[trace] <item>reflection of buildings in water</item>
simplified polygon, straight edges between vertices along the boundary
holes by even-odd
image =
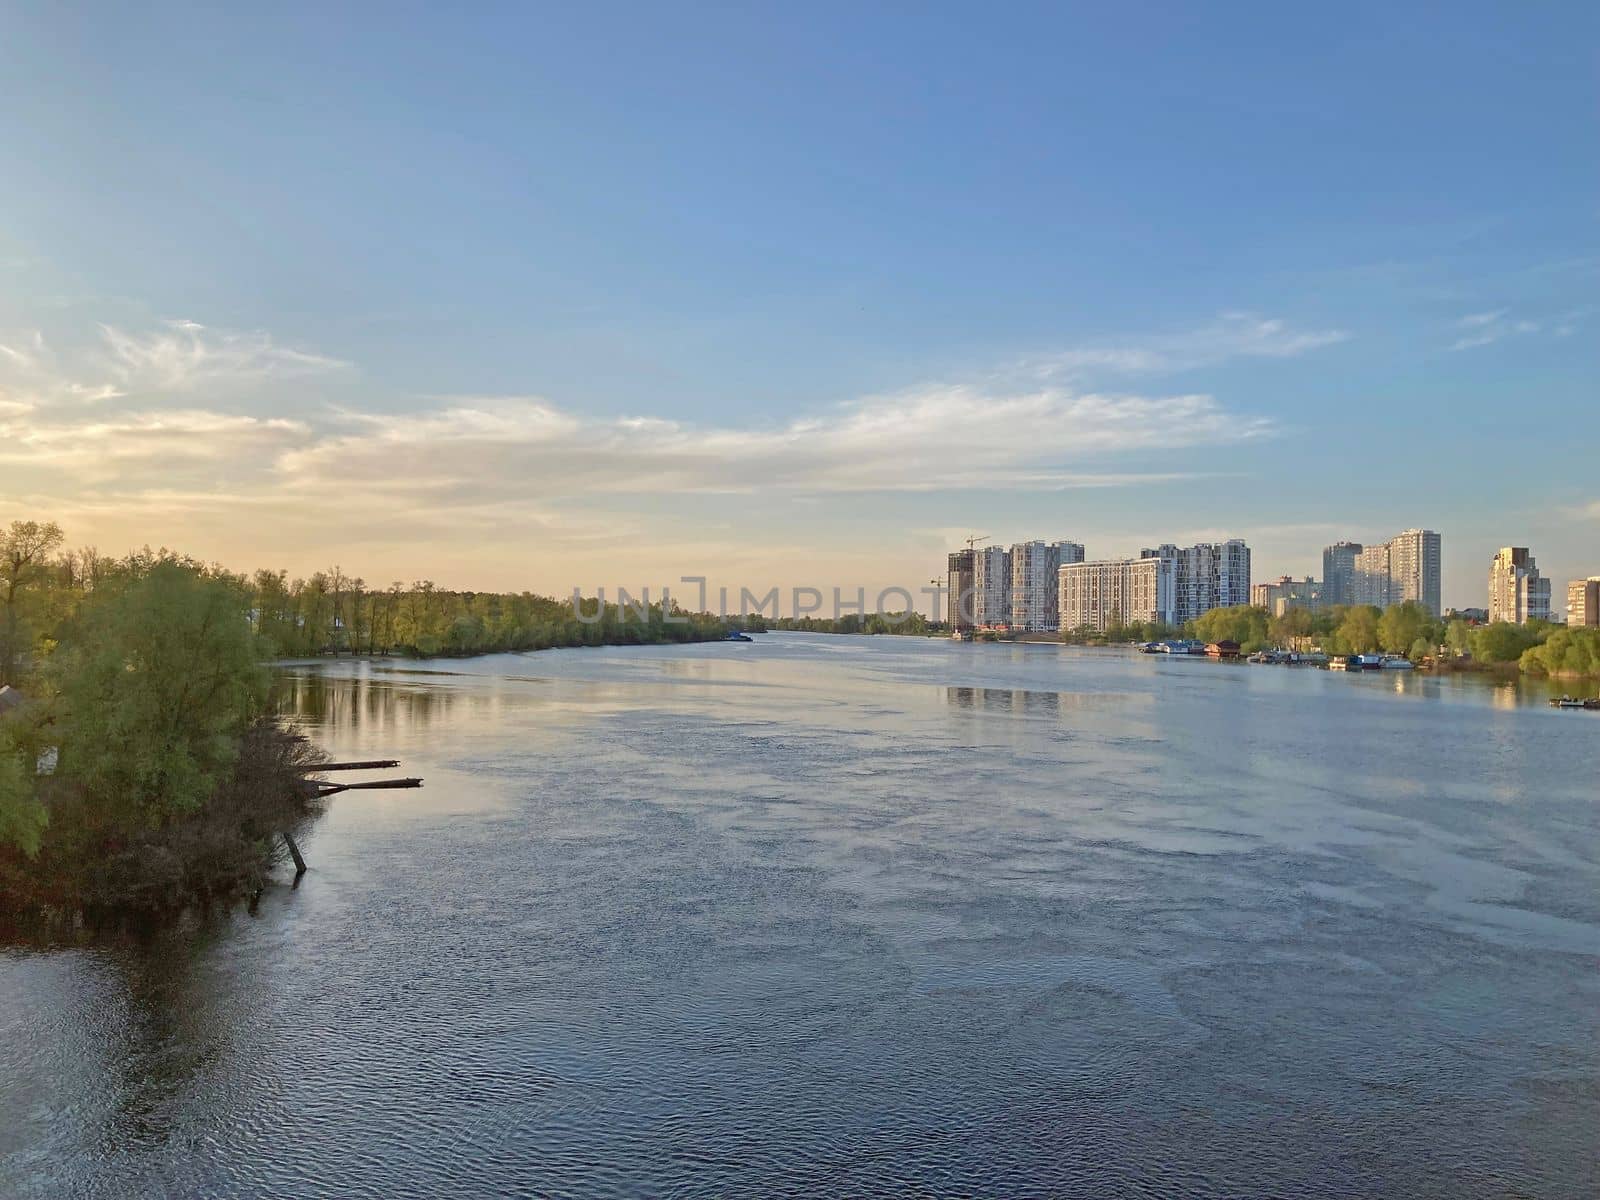
[[[1492,706],[1497,709],[1514,709],[1518,707],[1518,690],[1514,684],[1494,687],[1491,692],[1491,698]]]
[[[1062,705],[1062,693],[1012,689],[957,687],[946,687],[946,703],[952,707],[995,711],[1024,712],[1036,715],[1058,715]],[[1077,697],[1068,696],[1069,701]]]

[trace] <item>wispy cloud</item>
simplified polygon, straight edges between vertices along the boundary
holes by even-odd
[[[277,344],[268,334],[259,331],[243,332],[210,329],[192,320],[176,320],[155,331],[134,334],[110,325],[100,326],[113,374],[129,389],[182,391],[219,380],[244,381],[292,377],[341,369],[348,364],[334,358]]]
[[[912,491],[973,488],[1009,490],[1123,485],[1177,474],[1107,469],[1107,460],[1138,451],[1236,443],[1268,436],[1274,427],[1264,418],[1238,416],[1207,395],[1149,396],[1075,393],[1055,388],[1003,395],[966,386],[948,386],[870,397],[774,428],[699,427],[661,418],[587,419],[534,398],[478,399],[418,414],[345,414],[345,431],[282,454],[276,468],[288,479],[305,479],[334,472],[347,481],[401,474],[469,496],[487,489],[528,496],[734,493],[776,489],[816,493]]]
[[[1541,323],[1525,319],[1510,319],[1510,310],[1502,309],[1468,314],[1457,320],[1457,328],[1463,332],[1450,347],[1450,351],[1458,351],[1490,345],[1510,337],[1536,333],[1542,329]]]
[[[202,388],[213,397],[282,380],[337,371],[346,365],[330,357],[279,345],[266,333],[210,330],[192,321],[174,321],[150,331],[133,333],[104,324],[88,349],[58,350],[37,330],[0,340],[0,415],[78,409],[124,399],[149,406],[166,403]]]
[[[1126,338],[1028,358],[1017,365],[1021,373],[1042,379],[1077,378],[1098,373],[1139,374],[1172,373],[1217,365],[1239,358],[1287,359],[1346,341],[1351,336],[1341,329],[1298,330],[1282,319],[1235,311],[1225,313],[1202,327],[1169,334]]]
[[[75,481],[110,478],[144,467],[162,475],[173,475],[187,463],[224,464],[280,453],[287,445],[308,436],[311,430],[299,422],[190,409],[165,410],[50,419],[34,412],[0,413],[0,466],[73,473]]]

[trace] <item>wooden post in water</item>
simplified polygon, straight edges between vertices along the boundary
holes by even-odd
[[[283,831],[282,836],[296,867],[296,878],[307,872],[307,866],[295,841],[289,831]]]
[[[340,784],[335,784],[312,778],[302,778],[297,785],[307,799],[321,799],[350,790],[421,788],[423,779],[415,777]],[[380,769],[398,766],[398,760],[385,759],[327,763],[307,766],[304,773],[308,776],[324,772]],[[297,887],[300,878],[307,870],[307,865],[292,835],[284,830],[281,835],[296,867],[295,879]]]

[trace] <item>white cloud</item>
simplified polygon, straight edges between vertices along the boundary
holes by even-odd
[[[1077,348],[1027,359],[1018,365],[1019,373],[1041,379],[1074,378],[1096,373],[1169,373],[1216,365],[1238,358],[1286,359],[1343,342],[1351,336],[1343,330],[1295,330],[1285,320],[1236,311],[1222,314],[1215,321],[1193,330]]]
[[[115,478],[122,474],[149,471],[170,475],[190,464],[245,463],[274,455],[311,432],[305,425],[294,421],[184,409],[123,413],[105,416],[48,417],[29,411],[10,414],[0,407],[0,465],[57,473],[73,471],[75,480]]]
[[[1457,326],[1465,332],[1449,347],[1452,352],[1490,345],[1511,337],[1536,333],[1542,329],[1541,323],[1525,319],[1508,320],[1510,309],[1501,309],[1469,314],[1458,319]],[[1562,331],[1557,329],[1557,335],[1561,337]]]
[[[1273,429],[1266,419],[1235,416],[1207,395],[1146,396],[1075,393],[1051,387],[1012,395],[953,385],[865,399],[775,428],[696,427],[658,418],[586,419],[535,399],[474,400],[419,414],[345,415],[346,431],[285,452],[277,464],[285,479],[300,480],[336,472],[346,481],[402,475],[465,496],[491,491],[531,497],[752,492],[772,489],[817,493],[1113,486],[1176,475],[1108,468],[1105,460],[1133,452],[1236,443],[1267,436]]]
[[[109,325],[100,326],[98,344],[88,353],[59,352],[36,330],[0,343],[0,413],[18,411],[19,404],[40,412],[100,405],[124,398],[155,402],[204,387],[211,394],[268,382],[339,370],[344,364],[325,356],[278,345],[265,333],[210,330],[192,321],[176,321],[150,332],[130,333]]]
[[[164,390],[180,391],[219,381],[245,382],[277,377],[291,377],[340,369],[348,365],[336,359],[279,345],[265,332],[240,332],[209,329],[193,320],[169,321],[162,329],[135,334],[109,325],[100,326],[112,374],[129,390],[149,391]]]

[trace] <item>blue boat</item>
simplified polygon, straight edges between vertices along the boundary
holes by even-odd
[[[737,630],[733,630],[729,632],[724,640],[730,642],[753,642],[754,639],[747,634]]]

